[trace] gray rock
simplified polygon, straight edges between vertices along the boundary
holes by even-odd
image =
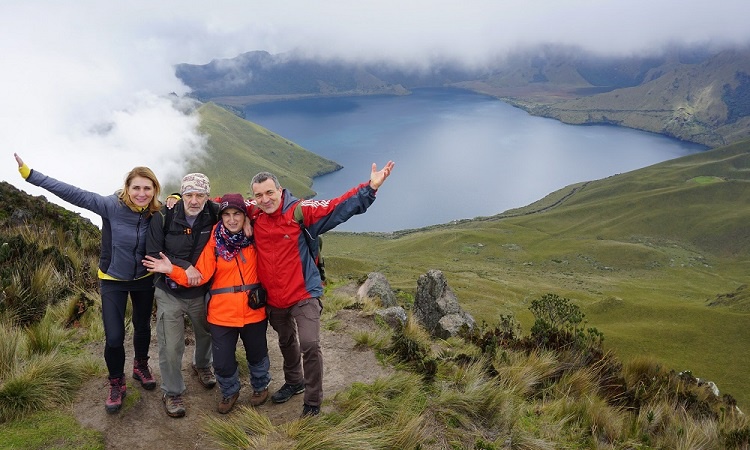
[[[377,310],[375,312],[376,316],[382,318],[385,323],[393,329],[396,330],[400,329],[406,323],[407,319],[407,315],[403,307],[399,306],[393,306],[388,308]]]
[[[21,225],[26,223],[31,220],[32,216],[28,210],[22,209],[15,209],[12,213],[9,222],[14,225]]]
[[[382,273],[372,272],[368,276],[364,283],[359,288],[356,295],[357,298],[360,302],[366,298],[379,299],[380,305],[386,308],[397,305],[396,298],[386,278]]]
[[[438,270],[431,270],[419,277],[417,284],[417,290],[414,307],[415,318],[423,325],[432,336],[444,339],[456,335],[465,324],[471,330],[475,325],[475,321],[471,315],[467,313],[461,308],[455,295],[447,283],[442,272]]]

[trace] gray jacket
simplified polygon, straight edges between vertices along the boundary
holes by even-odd
[[[74,205],[91,211],[102,217],[102,237],[100,251],[99,269],[109,276],[118,280],[129,281],[150,275],[142,263],[145,254],[147,234],[151,217],[147,208],[140,212],[135,211],[121,201],[116,194],[105,196],[78,188],[45,175],[36,170],[32,170],[26,181],[34,185],[41,187]]]

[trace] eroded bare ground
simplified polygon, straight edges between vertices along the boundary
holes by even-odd
[[[220,399],[218,386],[210,390],[203,389],[190,367],[195,342],[190,338],[183,359],[183,372],[187,388],[184,398],[188,413],[182,418],[170,418],[164,412],[159,385],[152,391],[145,391],[136,380],[129,377],[132,366],[132,343],[126,342],[126,351],[130,354],[126,362],[127,387],[129,396],[135,395],[137,390],[140,397],[138,401],[116,414],[108,414],[103,406],[108,391],[107,377],[98,377],[87,381],[79,392],[72,406],[75,417],[83,426],[103,432],[107,449],[133,449],[148,448],[161,450],[178,449],[219,449],[205,434],[203,426],[206,417],[225,417],[216,412],[216,406]],[[356,348],[352,335],[354,331],[376,329],[372,317],[357,311],[338,311],[336,319],[341,323],[336,332],[322,330],[321,337],[324,359],[324,392],[327,399],[356,382],[368,383],[389,373],[389,369],[382,367],[371,350]],[[302,410],[302,395],[297,395],[285,404],[273,404],[269,401],[258,408],[276,425],[298,419]],[[282,361],[278,347],[276,334],[269,326],[268,343],[273,381],[269,389],[273,392],[283,385]],[[158,351],[154,332],[150,352],[150,366],[159,382]],[[237,406],[249,406],[249,397],[252,392],[248,379],[242,379],[243,386]],[[102,344],[90,347],[95,356],[103,358]],[[323,403],[323,414],[330,407]]]

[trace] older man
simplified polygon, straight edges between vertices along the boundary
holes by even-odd
[[[180,189],[181,200],[171,209],[163,207],[160,214],[152,217],[146,249],[148,255],[158,257],[160,252],[166,254],[172,262],[185,270],[192,287],[181,287],[166,276],[160,274],[155,281],[155,298],[157,306],[157,335],[159,350],[159,365],[161,374],[164,408],[169,417],[183,417],[186,411],[182,396],[186,388],[182,374],[182,360],[185,348],[185,315],[189,316],[196,342],[192,367],[202,385],[210,390],[217,382],[211,369],[212,359],[211,338],[206,317],[205,297],[208,284],[197,286],[201,275],[194,266],[201,252],[210,239],[212,229],[218,219],[218,205],[209,201],[210,189],[209,179],[202,173],[190,173],[183,177]]]
[[[267,172],[258,173],[251,182],[255,203],[247,208],[252,221],[258,260],[258,277],[268,293],[267,315],[270,324],[278,334],[278,341],[283,358],[284,384],[271,398],[274,403],[284,403],[294,395],[304,393],[303,416],[318,415],[322,401],[323,358],[319,343],[323,288],[320,275],[315,262],[317,247],[313,241],[321,234],[344,222],[354,215],[364,213],[373,202],[377,191],[392,171],[394,163],[390,160],[380,171],[373,163],[369,182],[365,182],[332,200],[299,200],[283,189],[275,176]]]

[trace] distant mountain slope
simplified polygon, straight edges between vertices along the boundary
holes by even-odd
[[[315,95],[351,95],[390,94],[401,95],[407,92],[402,85],[419,86],[436,86],[476,78],[480,72],[460,68],[453,65],[447,64],[427,70],[399,70],[384,64],[356,64],[343,61],[318,61],[292,54],[272,55],[264,51],[255,51],[245,53],[231,59],[215,60],[203,65],[180,64],[176,66],[176,75],[193,90],[192,94],[200,100],[215,100],[222,99],[229,104],[238,104],[231,96],[249,103],[254,95],[265,99],[277,97]]]
[[[238,117],[232,113],[212,103],[205,103],[198,109],[201,117],[200,131],[208,137],[208,156],[190,162],[188,170],[206,173],[211,180],[212,192],[217,195],[230,192],[249,193],[251,178],[260,171],[270,171],[276,175],[283,187],[288,188],[295,196],[308,198],[315,194],[311,188],[313,177],[339,170],[340,165],[308,151],[294,143],[262,127]],[[167,192],[173,192],[177,186],[167,186]]]
[[[572,124],[612,124],[654,132],[710,146],[719,146],[750,138],[750,47],[716,50],[704,47],[674,48],[655,54],[608,57],[589,54],[575,48],[548,45],[517,52],[484,68],[468,69],[449,62],[438,62],[429,67],[412,68],[396,67],[381,63],[348,63],[344,61],[317,61],[292,54],[272,55],[265,52],[249,52],[232,59],[213,61],[205,65],[179,64],[175,73],[190,87],[197,98],[240,107],[245,104],[306,96],[389,94],[402,95],[415,88],[448,86],[462,87],[501,98],[536,115],[551,117]]]
[[[723,51],[701,61],[682,62],[674,55],[656,64],[643,67],[634,80],[639,83],[628,83],[607,92],[573,98],[544,100],[519,96],[513,101],[533,114],[552,117],[568,123],[580,124],[603,123],[625,126],[659,133],[685,140],[715,146],[735,142],[750,137],[750,48],[741,50],[735,49]]]

